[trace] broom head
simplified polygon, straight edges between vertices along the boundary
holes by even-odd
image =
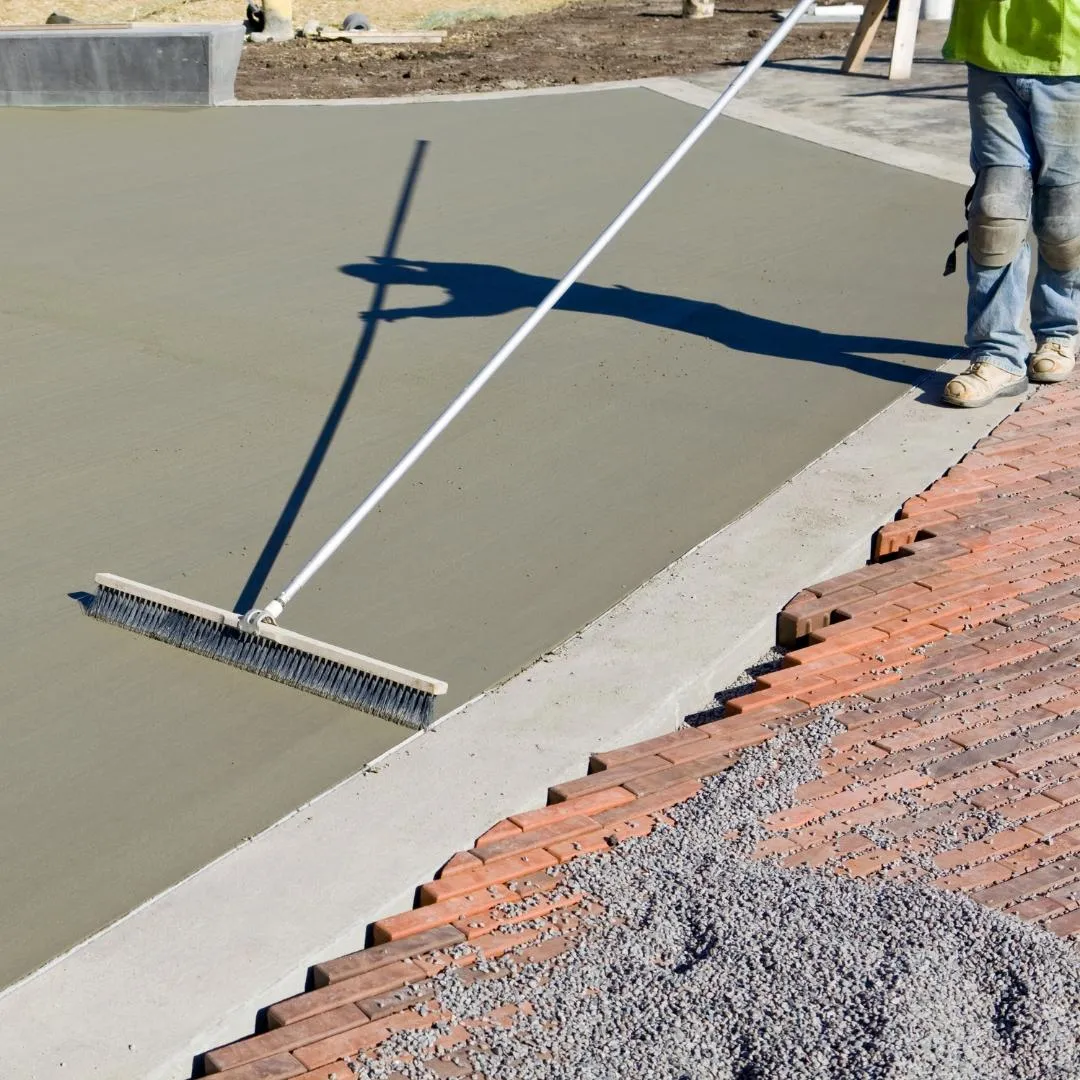
[[[297,633],[264,621],[255,632],[240,629],[241,615],[122,577],[104,573],[94,576],[100,590],[86,609],[91,616],[116,625],[418,730],[428,727],[434,718],[435,697],[447,691],[446,683]]]

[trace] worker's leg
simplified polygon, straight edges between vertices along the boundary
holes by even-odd
[[[1032,328],[1038,346],[1029,366],[1029,375],[1037,381],[1057,382],[1069,375],[1074,367],[1080,291],[1080,78],[1032,78],[1022,80],[1021,90],[1029,101],[1029,111],[1039,164],[1035,175],[1034,229],[1039,242],[1039,256],[1036,280],[1031,302]]]
[[[1012,373],[1023,372],[1028,354],[1027,339],[1023,329],[1031,251],[1027,242],[1032,200],[1033,137],[1026,103],[1018,95],[1012,77],[969,67],[969,105],[972,146],[972,166],[978,180],[969,218],[968,280],[969,286],[967,342],[971,355],[982,357]]]
[[[968,97],[971,132],[971,162],[977,179],[969,213],[967,330],[965,341],[972,367],[946,385],[943,400],[954,405],[979,406],[1002,394],[1023,392],[1026,388],[1027,339],[1023,328],[1031,250],[1027,242],[1032,200],[1033,137],[1025,102],[1018,95],[1014,78],[969,66]]]

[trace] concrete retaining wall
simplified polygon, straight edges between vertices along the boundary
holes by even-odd
[[[31,106],[80,106],[215,105],[234,99],[234,82],[244,39],[244,27],[239,23],[232,25],[147,25],[118,29],[73,28],[0,30],[0,104]]]

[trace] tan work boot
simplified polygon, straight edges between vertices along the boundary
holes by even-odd
[[[1000,396],[1015,396],[1028,391],[1028,378],[1024,375],[1013,375],[985,360],[975,359],[966,371],[950,380],[945,387],[942,397],[944,403],[955,406],[969,408],[981,407]]]
[[[1053,339],[1040,342],[1028,362],[1028,376],[1031,381],[1038,383],[1055,383],[1065,380],[1073,372],[1076,358],[1076,349],[1073,341],[1064,339]]]

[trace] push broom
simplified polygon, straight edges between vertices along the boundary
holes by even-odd
[[[435,698],[447,691],[446,683],[286,629],[277,623],[286,607],[492,377],[657,188],[788,35],[815,0],[798,0],[781,24],[656,172],[500,349],[272,601],[241,614],[107,573],[95,575],[98,591],[87,609],[91,616],[404,725],[424,729],[433,721]]]

